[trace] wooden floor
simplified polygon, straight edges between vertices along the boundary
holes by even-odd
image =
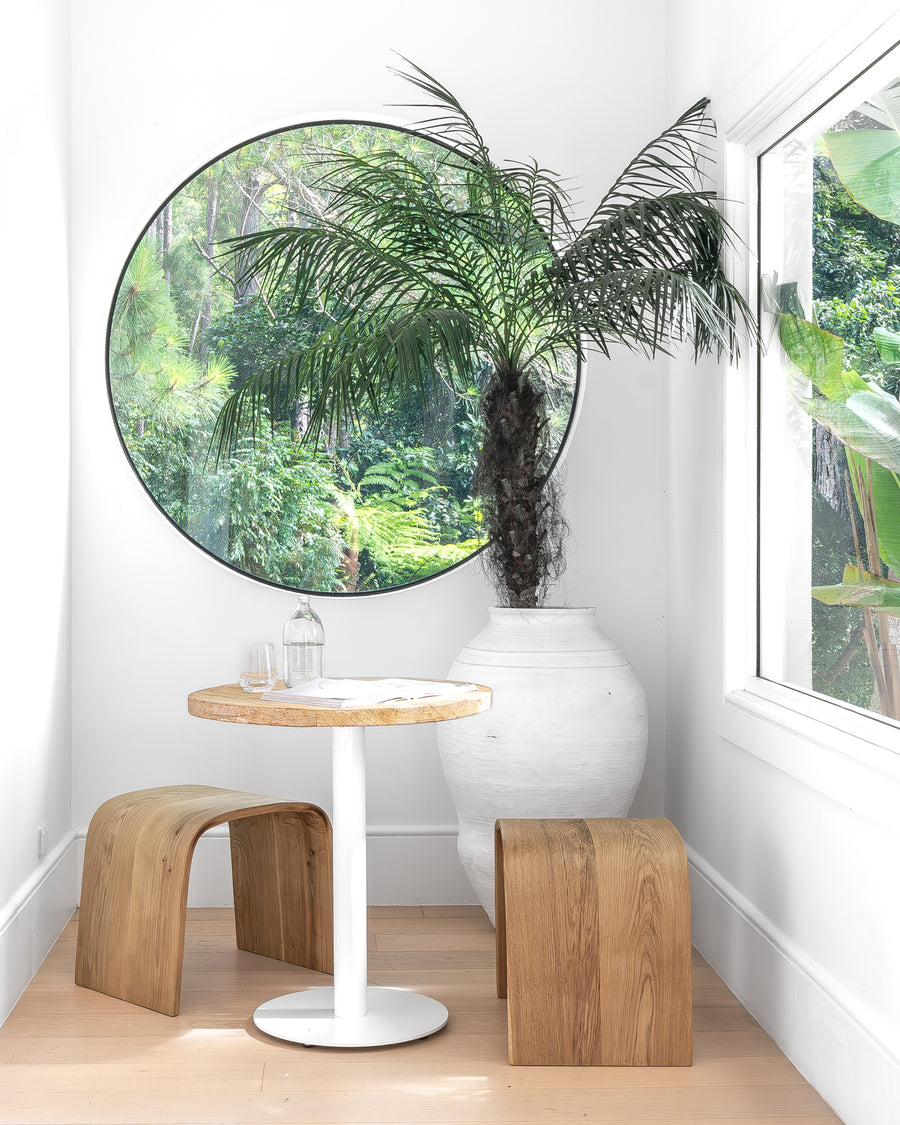
[[[602,1122],[606,1125],[725,1122],[736,1125],[833,1125],[839,1120],[804,1081],[703,960],[694,955],[694,1065],[691,1069],[512,1067],[507,1065],[505,1002],[495,997],[493,930],[479,907],[380,907],[370,911],[370,982],[414,988],[444,1001],[451,1013],[446,1029],[427,1040],[395,1047],[347,1051],[292,1046],[260,1034],[249,1019],[256,1005],[273,996],[328,981],[317,974],[234,949],[231,910],[190,910],[181,1013],[174,1019],[73,985],[76,920],[71,922],[0,1033],[0,1123],[54,1125],[150,1123],[189,1125],[413,1123],[553,1125],[558,1122]]]

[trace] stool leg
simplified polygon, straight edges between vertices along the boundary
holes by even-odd
[[[240,949],[328,973],[333,972],[332,867],[330,824],[322,811],[314,808],[302,811],[283,811],[229,821],[235,909],[236,943]]]
[[[508,829],[502,842],[508,955],[508,1020],[509,1058],[510,1064],[589,1065],[597,1059],[600,1048],[600,1006],[595,979],[598,954],[598,907],[592,839],[583,820],[541,820],[528,823],[529,835],[520,840]]]
[[[597,894],[601,905],[600,946],[608,955],[599,959],[599,987],[605,1016],[602,1038],[603,1058],[614,1065],[691,1066],[692,1058],[691,924],[688,867],[683,843],[674,825],[666,819],[588,820],[597,860]]]
[[[80,985],[168,1015],[177,1015],[180,1003],[188,877],[196,838],[142,832],[147,822],[135,806],[124,808],[114,800],[96,811],[87,836],[77,941],[75,982]]]
[[[509,1060],[512,1064],[549,1065],[688,1066],[692,1059],[690,914],[687,864],[683,844],[673,824],[665,819],[523,819],[498,821],[496,851],[502,909],[497,910],[498,995],[508,994]]]

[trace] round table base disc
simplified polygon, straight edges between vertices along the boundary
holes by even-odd
[[[263,1004],[254,1012],[253,1021],[261,1031],[274,1037],[305,1045],[340,1047],[370,1047],[406,1042],[425,1037],[441,1029],[447,1022],[448,1012],[445,1006],[432,998],[400,989],[368,986],[367,991],[368,1012],[363,1018],[334,1017],[334,990],[330,987],[315,988],[278,997]]]

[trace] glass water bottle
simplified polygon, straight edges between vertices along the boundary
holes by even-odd
[[[295,610],[285,623],[283,636],[284,678],[287,687],[294,687],[324,676],[324,629],[320,619],[310,605],[308,595],[300,594]]]

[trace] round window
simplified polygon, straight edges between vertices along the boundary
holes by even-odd
[[[145,228],[121,275],[109,321],[108,390],[121,441],[134,469],[160,510],[189,538],[224,564],[271,585],[318,594],[368,594],[420,581],[459,565],[486,545],[473,481],[480,448],[479,406],[491,358],[441,347],[452,333],[435,320],[432,342],[403,337],[405,323],[395,286],[368,273],[350,287],[334,283],[353,263],[350,251],[319,255],[316,271],[285,265],[274,231],[295,242],[341,231],[345,187],[365,168],[393,169],[398,177],[396,206],[403,207],[404,191],[433,192],[444,211],[466,208],[465,158],[423,135],[369,123],[328,122],[282,130],[236,147],[201,170],[173,194]],[[395,348],[416,347],[421,376],[415,386],[392,384],[390,359],[370,368],[347,361],[354,344],[340,334],[350,296],[380,324]],[[577,381],[575,353],[561,357],[541,376],[549,406],[552,450],[558,453],[571,418]],[[350,228],[342,245],[349,248],[373,234]],[[250,400],[242,391],[267,387],[267,393]],[[366,388],[349,390],[351,372]],[[459,256],[457,269],[480,268]]]

